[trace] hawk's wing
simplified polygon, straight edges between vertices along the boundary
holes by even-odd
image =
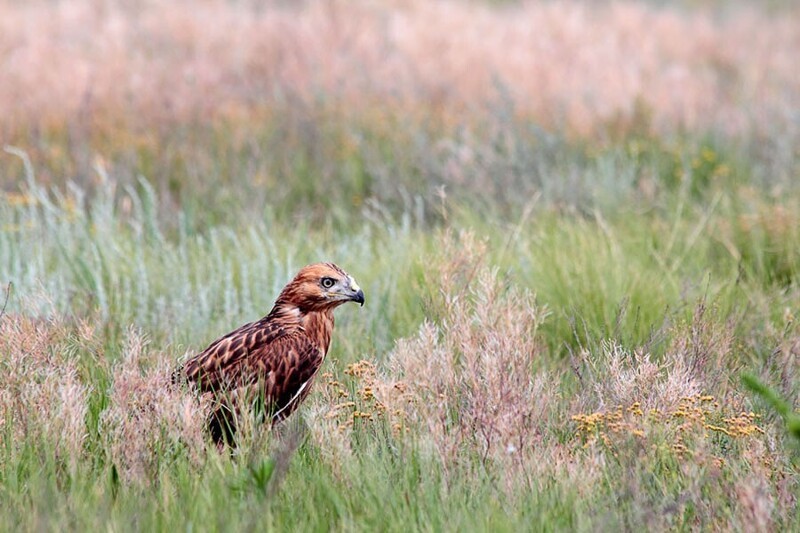
[[[262,321],[245,325],[215,342],[203,352],[187,362],[183,368],[183,374],[191,381],[195,382],[203,392],[209,391],[230,390],[260,382],[265,398],[278,411],[307,393],[309,381],[320,367],[324,353],[301,331],[287,331],[278,324]]]
[[[229,369],[239,364],[242,359],[248,358],[255,352],[261,350],[288,333],[280,324],[263,320],[246,324],[211,343],[205,350],[184,363],[176,376],[196,383],[203,392],[217,389],[223,384],[223,380]]]

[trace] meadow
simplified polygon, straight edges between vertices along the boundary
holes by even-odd
[[[797,71],[800,13],[791,2],[460,2],[385,1],[266,3],[244,1],[110,2],[81,0],[0,2],[0,363],[0,526],[3,530],[596,531],[663,530],[800,531],[800,448],[779,412],[743,384],[742,374],[754,375],[797,411],[800,398],[800,76]],[[230,329],[266,314],[279,291],[302,265],[321,260],[336,262],[356,278],[366,294],[366,306],[338,309],[332,349],[307,401],[289,421],[271,430],[245,419],[235,452],[217,450],[204,430],[206,404],[189,390],[168,384],[175,365]]]

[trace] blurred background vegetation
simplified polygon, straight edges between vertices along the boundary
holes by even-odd
[[[0,276],[9,296],[0,318],[0,363],[5,370],[0,398],[0,496],[4,523],[22,529],[99,528],[438,529],[797,529],[797,451],[780,418],[740,385],[742,370],[790,407],[800,400],[800,289],[800,75],[797,68],[800,16],[793,2],[650,1],[646,2],[225,2],[33,1],[0,1]],[[186,391],[167,391],[162,378],[178,361],[230,329],[265,314],[282,286],[303,263],[333,260],[356,277],[368,296],[366,308],[340,310],[330,361],[301,415],[304,438],[254,431],[234,458],[215,452],[199,431],[202,412]]]

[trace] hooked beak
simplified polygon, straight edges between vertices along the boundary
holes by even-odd
[[[351,294],[349,300],[359,303],[363,307],[365,300],[364,292],[363,291],[352,276],[348,276],[348,284]]]
[[[359,289],[354,295],[351,299],[352,299],[352,301],[359,303],[362,308],[365,302],[365,298],[363,290]]]

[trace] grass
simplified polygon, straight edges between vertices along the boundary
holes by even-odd
[[[797,527],[793,504],[797,495],[795,446],[784,437],[781,422],[746,394],[736,378],[744,367],[779,385],[796,403],[797,379],[792,362],[797,344],[796,227],[780,220],[795,197],[778,199],[723,183],[696,199],[676,200],[670,205],[597,207],[587,215],[540,200],[519,217],[476,217],[474,207],[446,203],[444,221],[429,226],[411,216],[368,218],[345,229],[328,224],[292,228],[270,218],[170,235],[160,220],[159,198],[144,182],[119,194],[110,178],[89,198],[42,188],[29,175],[24,200],[5,201],[2,211],[7,228],[0,236],[2,268],[13,285],[2,322],[5,377],[2,491],[5,523],[33,529],[63,527],[203,528],[474,529],[586,529],[644,524],[657,528],[720,527]],[[282,284],[300,265],[320,257],[336,260],[356,276],[369,296],[367,308],[340,312],[333,353],[315,394],[297,419],[303,436],[295,451],[281,454],[289,429],[270,434],[254,429],[236,458],[218,454],[203,435],[200,408],[184,393],[167,392],[164,376],[184,353],[199,349],[222,332],[265,313]],[[712,396],[716,406],[691,424],[675,417],[686,398]],[[661,418],[614,419],[619,408],[626,417],[637,405]],[[740,412],[750,413],[746,432],[728,432]],[[364,358],[378,368],[365,374],[347,370]],[[280,482],[270,479],[278,464],[286,470]],[[710,476],[725,482],[704,490]]]
[[[382,14],[416,32],[419,49],[392,48],[386,72],[370,62],[369,45],[324,32],[319,7],[296,8],[310,34],[293,36],[304,66],[329,46],[348,49],[375,73],[338,89],[323,78],[309,98],[305,71],[284,70],[286,57],[259,56],[248,43],[213,30],[208,41],[231,45],[203,50],[217,61],[189,63],[184,51],[210,12],[248,33],[289,15],[277,6],[255,15],[243,3],[206,3],[187,19],[152,19],[153,6],[126,20],[114,6],[98,17],[70,2],[17,52],[31,59],[83,23],[140,51],[142,43],[117,30],[144,25],[165,40],[147,44],[171,55],[145,54],[127,67],[167,72],[184,67],[203,73],[203,91],[190,92],[181,81],[170,94],[186,104],[169,119],[158,109],[159,76],[120,109],[118,88],[100,75],[83,130],[64,90],[41,107],[47,85],[33,83],[44,71],[16,72],[0,92],[0,110],[12,94],[29,96],[8,121],[0,182],[0,303],[0,413],[0,528],[12,530],[579,530],[798,530],[798,443],[791,433],[799,399],[800,225],[796,131],[784,113],[752,113],[752,94],[780,94],[770,103],[790,108],[800,97],[782,62],[797,30],[791,18],[731,5],[722,13],[693,7],[629,3],[594,7],[616,42],[656,23],[657,51],[644,47],[637,57],[653,74],[630,93],[591,73],[627,65],[614,46],[586,57],[585,81],[617,106],[618,116],[585,107],[561,86],[561,64],[538,74],[554,84],[530,101],[534,81],[520,78],[516,57],[534,61],[537,53],[496,44],[496,33],[509,18],[551,22],[560,47],[583,49],[589,9],[576,4],[479,6],[460,4],[352,6],[347,29],[372,28]],[[305,263],[332,260],[354,275],[367,295],[366,307],[339,309],[332,350],[306,403],[287,423],[271,431],[245,420],[237,453],[220,453],[204,431],[205,403],[167,383],[176,362],[236,326],[266,314],[283,284]],[[426,18],[472,20],[488,39],[462,42],[466,57],[486,59],[499,72],[498,97],[457,67],[423,61],[437,34]],[[663,60],[692,72],[682,112],[647,89],[668,77]],[[130,60],[80,40],[64,61],[102,65]],[[712,82],[719,106],[704,116],[707,82],[748,75],[736,98]],[[42,3],[23,9],[3,4],[11,20],[33,21],[48,11]],[[721,46],[752,27],[768,29],[746,50]],[[268,72],[278,75],[285,96],[253,97]],[[769,74],[760,77],[750,54],[771,49]],[[684,21],[692,28],[685,50],[667,36]],[[332,72],[355,76],[352,64],[336,62]],[[380,92],[388,80],[397,80],[398,97]],[[541,109],[573,109],[560,121]],[[403,78],[404,64],[421,69]],[[459,91],[436,93],[462,81]]]

